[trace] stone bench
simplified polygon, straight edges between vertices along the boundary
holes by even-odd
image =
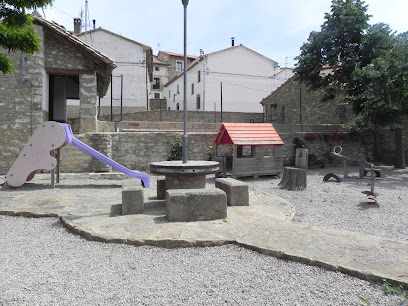
[[[216,189],[171,189],[166,191],[166,200],[165,204],[167,219],[170,221],[182,222],[195,221],[201,221],[221,219],[225,219],[227,216],[227,196],[222,190],[214,188]]]
[[[249,197],[248,184],[244,182],[231,178],[218,178],[215,182],[215,187],[221,189],[226,193],[227,197],[227,206],[249,206]]]
[[[122,189],[122,215],[139,214],[143,213],[144,207],[144,188],[140,185],[123,184]]]

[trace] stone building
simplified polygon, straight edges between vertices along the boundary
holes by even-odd
[[[341,102],[340,98],[325,102],[322,102],[323,90],[310,90],[303,84],[295,80],[296,76],[294,75],[283,84],[260,102],[263,107],[264,122],[271,123],[300,124],[342,124],[350,122],[353,117],[351,106],[345,103]]]
[[[13,64],[14,73],[0,76],[0,173],[5,173],[12,164],[38,124],[44,121],[53,120],[63,122],[67,121],[67,99],[78,99],[80,112],[78,123],[78,131],[82,133],[98,131],[97,110],[97,96],[104,96],[109,85],[111,72],[116,66],[113,60],[91,47],[57,24],[46,20],[34,13],[34,27],[41,42],[41,51],[31,55],[19,51],[6,54]]]

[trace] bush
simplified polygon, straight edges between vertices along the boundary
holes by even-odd
[[[171,146],[171,151],[168,161],[178,160],[182,160],[182,136],[179,134],[177,134],[176,137],[176,141]]]
[[[308,162],[309,168],[325,168],[325,164],[324,163],[316,154],[310,152]]]

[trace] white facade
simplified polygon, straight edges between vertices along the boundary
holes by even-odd
[[[276,62],[244,46],[240,45],[201,56],[190,65],[187,72],[187,110],[221,111],[221,91],[222,93],[222,110],[226,112],[257,112],[262,113],[263,109],[259,102],[283,83],[291,76],[291,73],[286,73],[280,74],[281,70]],[[182,74],[169,81],[165,86],[164,90],[167,100],[167,105],[171,110],[183,109],[183,91],[184,79]]]
[[[147,109],[150,84],[148,65],[149,59],[152,63],[152,53],[150,47],[101,28],[97,28],[86,33],[81,33],[77,36],[86,42],[96,49],[114,59],[117,66],[112,75],[112,81],[105,97],[101,98],[101,106],[104,107],[110,106],[112,101],[114,108],[121,106],[121,100],[124,108],[124,112],[143,111]]]

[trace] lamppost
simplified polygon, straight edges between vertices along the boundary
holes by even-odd
[[[187,163],[188,157],[188,150],[187,127],[187,103],[186,99],[187,89],[187,38],[187,6],[189,2],[189,0],[182,0],[182,3],[184,7],[184,88],[183,95],[184,93],[183,102],[184,117],[183,122],[183,139],[182,156],[182,160],[183,164]]]

